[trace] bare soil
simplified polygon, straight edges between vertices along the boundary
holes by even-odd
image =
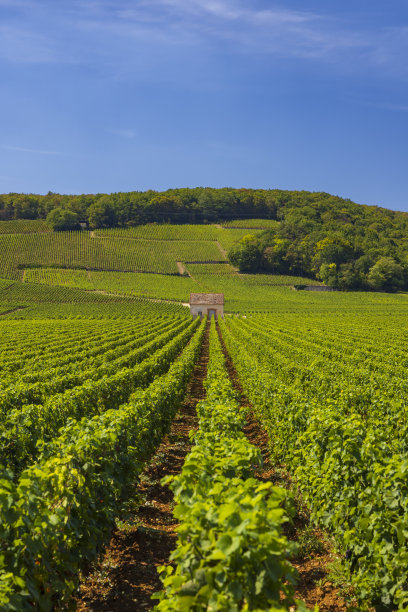
[[[176,263],[179,273],[179,274],[183,276],[186,272],[190,277],[188,270],[187,271],[183,263],[184,262],[177,261]]]

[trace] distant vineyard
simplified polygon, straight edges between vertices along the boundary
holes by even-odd
[[[301,313],[316,310],[320,312],[343,312],[347,316],[351,312],[359,313],[365,310],[369,313],[381,308],[385,314],[388,308],[404,308],[407,304],[407,299],[404,294],[394,296],[380,293],[326,293],[317,295],[311,292],[296,292],[291,289],[291,284],[319,284],[309,279],[270,275],[254,275],[238,274],[227,264],[187,264],[187,270],[192,274],[193,278],[155,274],[118,273],[57,269],[29,269],[25,271],[25,280],[24,284],[4,281],[6,289],[2,291],[0,286],[0,296],[8,296],[8,301],[25,303],[46,301],[58,304],[58,302],[100,303],[103,309],[103,303],[109,299],[110,303],[122,301],[124,311],[136,308],[131,299],[143,300],[143,296],[152,299],[173,300],[184,302],[188,301],[190,292],[213,292],[225,294],[225,312],[277,311],[284,312],[288,309]],[[217,273],[218,268],[226,269],[227,274]],[[44,283],[43,290],[39,283]]]
[[[137,317],[146,314],[153,316],[158,316],[171,313],[185,315],[185,309],[180,305],[168,302],[163,304],[157,301],[148,301],[139,296],[116,295],[59,286],[46,286],[41,284],[0,281],[0,307],[4,313],[9,313],[6,318],[36,318],[55,317],[60,318],[89,317],[93,318],[110,317]]]
[[[236,274],[236,270],[226,262],[225,263],[213,264],[197,264],[187,263],[186,267],[189,273],[193,276],[196,274],[228,275],[232,274]]]
[[[183,276],[170,276],[144,273],[112,272],[77,270],[51,268],[34,268],[25,270],[24,280],[28,283],[42,283],[46,285],[79,288],[91,291],[104,291],[119,294],[188,302],[190,292],[200,292],[201,286],[190,278]]]
[[[109,293],[177,301],[188,302],[190,293],[195,292],[210,292],[225,293],[228,312],[246,309],[269,310],[277,299],[286,299],[282,295],[273,291],[274,287],[282,286],[288,290],[289,286],[298,283],[319,284],[315,281],[294,277],[263,275],[238,275],[229,264],[187,264],[187,268],[193,278],[142,273],[89,271],[52,268],[34,268],[25,270],[24,277],[25,283],[42,283],[46,285],[76,288],[92,291],[104,291]]]
[[[275,220],[271,219],[238,219],[234,220],[227,221],[222,222],[222,226],[226,228],[234,228],[257,229],[275,229],[279,227],[279,222]]]
[[[222,247],[227,251],[238,241],[244,236],[248,234],[248,233],[255,234],[259,233],[259,230],[255,230],[237,229],[225,228],[227,229],[220,229],[219,231],[218,240]]]
[[[60,232],[60,233],[29,235],[8,235],[0,236],[0,250],[8,255],[0,260],[0,276],[13,279],[20,279],[22,275],[21,269],[27,267],[61,267],[116,271],[146,271],[171,274],[178,274],[177,261],[219,261],[225,259],[216,243],[209,241],[156,241],[136,240],[129,238],[112,238],[106,237],[92,238],[89,232]]]
[[[228,311],[238,312],[260,310],[271,310],[293,300],[292,292],[290,285],[297,283],[315,284],[311,281],[297,277],[290,277],[266,275],[222,274],[200,273],[200,266],[194,266],[188,265],[188,269],[192,271],[194,278],[206,292],[224,293]]]
[[[115,237],[155,240],[170,240],[193,241],[217,241],[219,232],[215,225],[187,225],[151,224],[141,225],[130,228],[104,229],[99,229],[95,231],[95,236],[108,237]]]
[[[51,229],[47,223],[43,220],[33,220],[17,219],[19,220],[0,221],[0,234],[15,234],[36,233],[51,232]]]

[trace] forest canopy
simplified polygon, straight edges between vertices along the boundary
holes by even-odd
[[[408,215],[379,208],[360,205],[349,202],[339,208],[337,200],[326,201],[315,201],[313,205],[299,203],[296,207],[285,207],[280,212],[281,223],[273,230],[268,230],[256,235],[248,234],[227,253],[231,263],[239,268],[240,272],[286,274],[315,278],[334,288],[345,290],[376,290],[392,292],[408,288],[408,245],[407,241]]]

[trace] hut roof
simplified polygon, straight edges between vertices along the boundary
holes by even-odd
[[[224,294],[220,293],[190,293],[190,305],[224,305]]]

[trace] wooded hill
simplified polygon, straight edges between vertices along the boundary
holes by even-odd
[[[406,213],[390,211],[382,208],[360,205],[344,200],[340,203],[339,198],[317,199],[286,204],[277,211],[282,221],[276,227],[255,236],[248,234],[228,252],[230,261],[242,271],[307,276],[320,280],[329,286],[345,290],[368,290],[395,291],[408,289],[408,217]]]
[[[279,226],[258,236],[246,237],[230,251],[231,261],[242,271],[275,273],[308,276],[322,280],[329,285],[343,289],[374,289],[392,291],[408,288],[408,214],[378,207],[361,205],[330,194],[299,191],[237,189],[227,188],[218,189],[197,187],[168,190],[164,192],[151,191],[88,195],[62,195],[49,192],[46,196],[30,194],[0,194],[0,219],[47,219],[54,230],[77,229],[81,221],[91,228],[130,226],[148,223],[211,223],[233,219],[257,218],[279,220]]]

